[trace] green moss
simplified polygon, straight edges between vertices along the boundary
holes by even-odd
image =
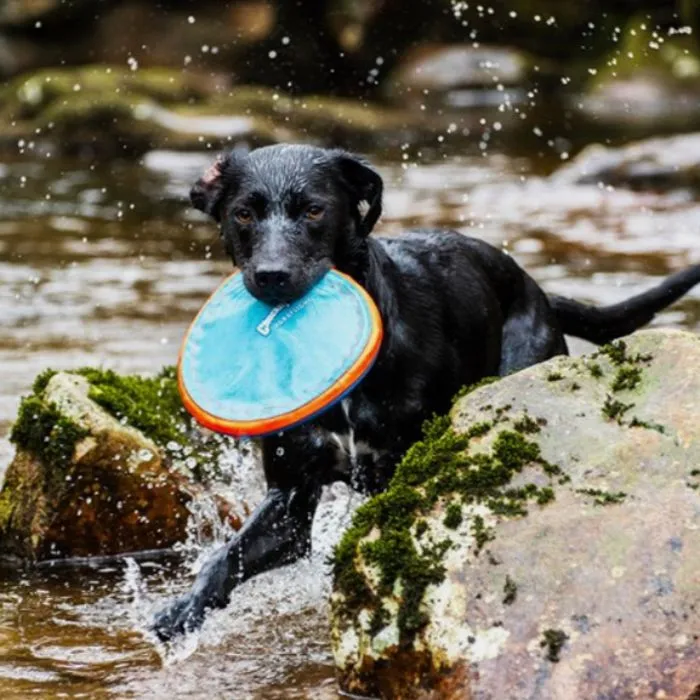
[[[597,489],[588,488],[586,489],[577,489],[576,492],[593,497],[595,505],[605,505],[618,504],[623,502],[627,495],[625,492],[610,492]]]
[[[493,424],[476,424],[463,433],[456,433],[445,417],[431,419],[424,426],[424,439],[416,443],[407,451],[386,491],[361,506],[355,514],[352,527],[347,531],[336,548],[332,560],[336,589],[344,595],[344,600],[336,603],[336,613],[352,615],[360,608],[366,608],[374,615],[383,595],[396,592],[396,583],[401,581],[398,621],[400,639],[405,643],[426,621],[420,607],[427,587],[440,582],[444,576],[441,558],[450,544],[448,540],[436,542],[429,536],[425,518],[442,498],[450,502],[445,517],[446,526],[458,525],[458,518],[464,518],[460,504],[485,504],[496,514],[515,517],[525,514],[529,502],[547,503],[553,498],[554,493],[550,486],[541,487],[533,483],[517,488],[510,487],[511,478],[529,464],[541,468],[548,476],[561,475],[561,470],[543,460],[538,445],[519,432],[503,429],[493,440],[489,451],[476,451],[471,443],[476,438],[493,429]],[[494,536],[494,531],[487,527],[483,517],[475,516],[470,524],[478,553]],[[379,576],[380,589],[376,595],[370,590],[358,566],[360,557],[375,568]],[[527,431],[535,429],[529,419],[522,422]]]
[[[603,377],[603,371],[599,363],[589,363],[587,366],[590,373],[592,377],[598,379]]]
[[[399,610],[397,622],[401,637],[405,639],[426,625],[428,621],[426,614],[420,609],[427,586],[438,584],[444,579],[445,569],[441,562],[443,554],[450,545],[449,541],[444,541],[428,549],[424,549],[420,555],[416,554],[408,559],[402,569],[402,604]]]
[[[117,418],[139,430],[161,447],[165,447],[171,441],[184,446],[189,443],[183,431],[190,419],[182,403],[177,387],[174,368],[168,367],[155,377],[143,377],[135,375],[120,375],[110,370],[83,369],[78,372],[90,382],[89,397]]]
[[[380,604],[375,610],[370,621],[369,630],[369,634],[374,637],[383,629],[386,627],[390,620],[390,612]]]
[[[435,416],[431,419],[426,421],[422,424],[422,432],[426,441],[432,441],[441,437],[450,426],[451,422],[449,415],[445,415],[441,416]]]
[[[653,356],[649,354],[645,355],[639,353],[635,355],[629,355],[627,346],[624,340],[619,340],[601,347],[594,357],[602,356],[606,356],[612,364],[619,367],[625,364],[637,365],[641,363],[647,364],[652,361]]]
[[[597,354],[600,355],[606,355],[614,365],[620,365],[627,361],[627,347],[624,341],[620,340],[613,343],[604,345]]]
[[[10,434],[10,439],[15,445],[36,455],[46,466],[46,490],[51,493],[60,493],[74,455],[76,444],[88,435],[87,431],[61,413],[54,404],[46,402],[41,395],[33,394],[22,399],[16,420]],[[7,480],[0,496],[0,528],[4,527],[11,516],[16,500],[13,487]],[[43,377],[44,386],[51,377]]]
[[[540,459],[540,449],[538,444],[527,440],[519,433],[508,431],[502,431],[498,436],[493,446],[493,454],[498,463],[508,472],[519,472],[527,463],[536,461]],[[506,476],[510,480],[511,473]],[[505,478],[506,474],[501,475]]]
[[[84,377],[90,384],[88,396],[122,423],[139,430],[168,454],[179,457],[189,453],[187,466],[201,477],[204,471],[214,464],[221,448],[221,441],[215,438],[203,438],[200,433],[193,430],[194,422],[183,406],[179,394],[174,367],[167,367],[156,377],[144,377],[133,375],[120,375],[110,370],[84,368],[68,372]],[[12,430],[11,439],[18,445],[30,450],[52,465],[66,466],[72,458],[75,442],[88,434],[45,400],[44,395],[49,382],[57,372],[49,368],[37,376],[32,387],[33,393],[22,401],[17,419]]]
[[[368,534],[367,528],[373,518],[381,528],[381,538],[364,542],[361,547],[361,554],[368,563],[374,565],[380,573],[380,594],[390,594],[398,577],[402,582],[402,604],[399,610],[398,625],[401,635],[405,637],[423,626],[426,621],[420,607],[425,591],[430,584],[439,583],[444,576],[444,568],[441,563],[441,558],[450,542],[430,543],[418,550],[408,529],[411,510],[419,505],[420,496],[410,489],[397,489],[377,497],[359,517],[359,529],[349,538],[344,538],[335,556],[335,567],[342,567],[342,561],[350,555],[354,567],[355,550],[359,541],[356,534],[363,533]],[[364,591],[358,587],[357,581],[349,580],[353,588],[350,592],[363,604],[374,602],[375,614],[378,604],[368,592],[363,580]],[[338,586],[347,582],[341,573],[337,580]]]
[[[622,340],[603,346],[593,357],[606,357],[617,369],[610,386],[610,392],[631,391],[639,387],[643,377],[642,366],[649,363],[653,360],[653,356],[649,354],[630,354],[626,343]],[[626,404],[608,395],[602,407],[602,412],[605,417],[618,423],[630,427],[640,427],[664,432],[663,426],[641,420],[635,417],[628,423],[623,422],[623,417],[634,407],[633,403]]]
[[[602,410],[603,415],[607,418],[615,421],[622,426],[622,418],[630,409],[634,407],[634,404],[625,404],[615,399],[608,395],[603,405]]]
[[[498,381],[501,377],[494,376],[490,376],[484,378],[477,382],[471,385],[466,386],[461,388],[454,397],[454,402],[455,402],[467,395],[480,388],[488,385]]]
[[[350,563],[345,564],[342,556],[343,552],[340,548],[335,554],[334,567],[334,572],[335,584],[343,593],[346,599],[344,604],[351,608],[360,608],[377,604],[374,595],[368,586],[364,577],[355,567],[354,562],[354,556],[350,560]]]
[[[506,420],[507,414],[512,408],[512,404],[506,404],[496,409],[495,412],[496,422],[502,422]]]
[[[204,89],[193,78],[175,70],[164,68],[146,68],[135,72],[121,66],[88,65],[76,68],[51,68],[37,71],[28,77],[22,76],[12,81],[0,93],[0,104],[12,109],[15,118],[25,119],[35,117],[51,104],[73,97],[76,93],[75,85],[80,85],[79,93],[95,98],[117,94],[126,96],[132,99],[136,97],[152,99],[165,104],[178,104],[203,97]]]
[[[641,369],[638,367],[620,367],[613,381],[611,388],[613,392],[617,392],[625,390],[632,390],[638,386],[641,381]]]
[[[493,426],[493,422],[483,421],[475,424],[470,427],[466,434],[469,439],[481,437],[486,434],[491,430]]]
[[[416,551],[413,540],[408,531],[395,529],[383,532],[380,539],[363,543],[361,550],[366,561],[377,565],[381,575],[380,582],[382,587],[386,590],[390,590],[392,585],[402,572],[408,568],[416,557]]]
[[[53,404],[47,404],[40,396],[32,395],[21,400],[17,419],[13,426],[9,439],[18,446],[34,453],[44,462],[61,470],[67,466],[72,459],[76,443],[89,433],[61,414]]]
[[[546,380],[550,382],[552,382],[559,381],[563,379],[563,375],[559,372],[551,372],[546,375]]]
[[[549,503],[555,499],[554,490],[550,487],[544,487],[538,491],[536,498],[536,502],[540,505],[545,505]]]
[[[42,395],[49,382],[57,373],[57,371],[49,368],[37,375],[32,386],[32,393],[37,396]]]
[[[504,596],[502,601],[504,605],[510,605],[515,602],[517,595],[517,585],[509,575],[507,575],[504,586]]]
[[[517,432],[531,434],[536,434],[542,431],[540,423],[526,414],[521,418],[513,423],[513,427]]]
[[[416,539],[420,539],[425,533],[428,529],[428,524],[426,520],[422,519],[417,522],[415,526],[415,531],[414,529]]]
[[[546,657],[550,662],[555,663],[560,660],[560,652],[564,645],[569,639],[568,635],[561,630],[549,629],[544,631],[542,639],[539,646],[545,648],[546,652]]]
[[[462,523],[462,506],[458,503],[450,503],[447,507],[443,523],[448,529],[456,529]]]
[[[401,488],[391,489],[362,505],[355,514],[353,525],[345,534],[335,549],[332,561],[336,584],[346,597],[348,605],[363,606],[373,603],[374,597],[361,574],[356,570],[355,563],[359,542],[375,527],[382,528],[382,539],[363,546],[363,553],[371,562],[376,564],[382,573],[382,584],[385,589],[391,586],[393,580],[403,568],[413,570],[412,559],[417,555],[408,531],[412,521],[412,514],[421,504],[422,497],[415,491],[405,486]]]
[[[635,416],[632,419],[629,424],[629,427],[639,427],[647,429],[656,431],[662,434],[665,434],[665,427],[662,425],[642,420]]]
[[[6,479],[0,492],[0,534],[6,528],[11,519],[15,509],[15,492],[14,485],[8,483],[7,479]]]
[[[488,542],[493,540],[495,537],[492,530],[485,525],[485,522],[482,516],[476,515],[472,520],[472,533],[475,539],[476,544],[475,551],[478,554]]]
[[[392,482],[414,485],[425,483],[440,473],[445,474],[452,473],[455,467],[463,463],[461,454],[467,447],[470,439],[466,436],[457,434],[452,430],[449,417],[443,417],[434,419],[424,425],[424,439],[411,446],[404,457]]]

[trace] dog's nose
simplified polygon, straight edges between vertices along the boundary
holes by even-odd
[[[288,270],[269,268],[261,268],[256,271],[254,276],[256,285],[261,289],[269,291],[282,290],[288,287],[292,276]]]

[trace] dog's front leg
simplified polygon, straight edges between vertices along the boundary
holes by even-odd
[[[203,567],[190,591],[155,616],[153,630],[161,640],[165,641],[179,634],[197,629],[201,624],[208,609],[225,607],[234,588],[258,573],[295,561],[309,552],[312,521],[325,479],[332,471],[332,462],[327,462],[331,454],[326,446],[293,437],[291,439],[277,438],[263,443],[263,457],[269,489],[264,499],[230,542],[221,547]],[[303,457],[307,459],[300,464],[296,460]]]

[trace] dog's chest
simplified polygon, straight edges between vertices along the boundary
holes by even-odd
[[[372,466],[384,452],[373,443],[372,437],[371,422],[359,415],[356,409],[358,404],[353,404],[353,399],[346,398],[341,403],[342,420],[336,421],[332,430],[327,430],[327,439],[336,449],[337,469],[353,472],[362,467]]]

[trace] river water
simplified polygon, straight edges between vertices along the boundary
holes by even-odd
[[[6,437],[19,401],[40,369],[98,365],[124,372],[151,372],[174,362],[183,331],[208,294],[229,270],[213,227],[186,205],[188,186],[211,161],[211,155],[152,152],[140,163],[87,167],[82,163],[18,160],[0,166],[0,308],[3,332],[0,338],[0,477],[13,452]],[[166,652],[142,634],[146,622],[167,597],[184,589],[206,552],[193,540],[184,563],[121,561],[26,572],[0,570],[0,694],[5,698],[173,698],[336,698],[326,622],[329,581],[324,561],[360,501],[338,484],[328,491],[314,526],[314,555],[310,560],[261,576],[237,590],[228,609],[212,615],[199,635]],[[391,234],[414,224],[449,226],[504,247],[549,291],[597,303],[612,303],[646,288],[667,274],[700,259],[700,205],[691,194],[681,190],[655,194],[592,186],[554,185],[545,178],[556,163],[518,154],[480,153],[391,162],[376,159],[388,187],[381,229]],[[655,324],[700,330],[700,289],[657,318]],[[253,465],[238,461],[249,472],[245,486],[257,494],[261,486]]]

